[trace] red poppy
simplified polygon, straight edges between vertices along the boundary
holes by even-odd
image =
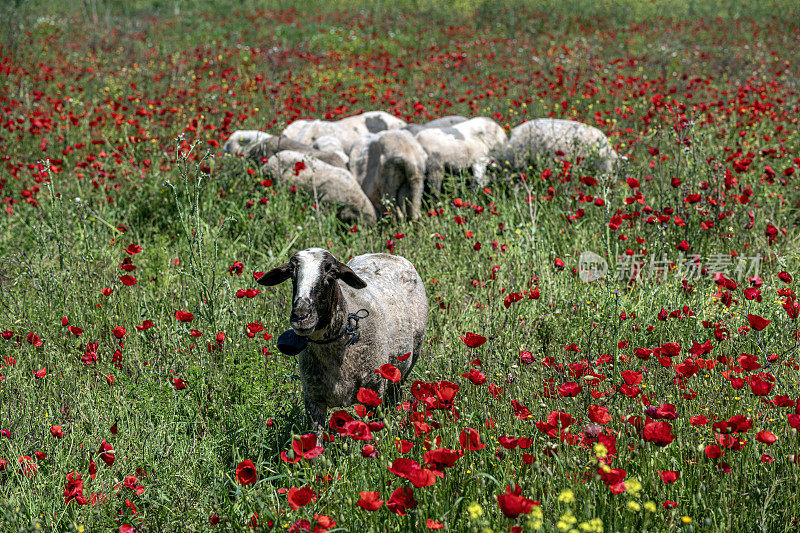
[[[393,365],[388,363],[383,365],[378,369],[374,373],[380,374],[383,378],[395,383],[399,382],[401,378],[401,372]]]
[[[39,338],[39,336],[32,332],[30,332],[27,336],[27,341],[32,345],[36,347],[39,347],[43,345],[43,341]]]
[[[644,439],[657,445],[662,447],[667,445],[675,439],[675,436],[672,432],[672,426],[667,421],[650,421],[644,425],[643,435]]]
[[[521,514],[526,514],[530,513],[535,503],[534,500],[525,497],[521,495],[521,486],[515,485],[513,491],[511,486],[507,486],[505,494],[501,494],[497,496],[498,505],[503,513],[507,518],[515,519]]]
[[[80,472],[69,472],[66,477],[66,483],[64,489],[64,499],[66,504],[73,500],[77,501],[81,505],[86,505],[88,502],[83,494],[84,484]]]
[[[401,516],[405,516],[407,510],[416,508],[418,503],[414,498],[412,489],[403,487],[394,490],[391,495],[387,503],[387,506],[392,512]]]
[[[547,419],[547,424],[553,427],[560,429],[565,429],[577,421],[568,413],[556,411],[553,411],[548,414]]]
[[[57,425],[53,425],[50,429],[51,434],[55,437],[59,439],[63,438],[64,435],[62,427]]]
[[[610,487],[617,486],[622,484],[627,474],[626,470],[619,468],[615,468],[606,470],[601,468],[596,471],[597,473],[605,484]],[[614,488],[612,492],[616,493]]]
[[[240,261],[236,261],[231,265],[229,267],[229,273],[231,276],[235,274],[236,275],[241,275],[243,272],[244,268],[244,264]]]
[[[297,439],[293,439],[292,448],[296,456],[305,459],[314,459],[324,452],[324,448],[317,445],[318,442],[317,435],[313,433],[309,433],[301,436]]]
[[[454,450],[445,448],[438,448],[426,452],[423,456],[423,461],[436,470],[442,471],[446,468],[450,468],[454,466],[455,462],[463,455],[463,451]]]
[[[134,244],[130,244],[128,248],[124,250],[126,252],[131,255],[135,255],[141,252],[142,251],[142,247],[138,245]]]
[[[249,459],[245,459],[237,465],[235,473],[237,481],[243,486],[255,484],[257,480],[257,472],[254,463]]]
[[[761,331],[769,325],[771,321],[764,318],[758,315],[748,314],[747,317],[750,327],[756,331]]]
[[[136,329],[140,331],[144,331],[154,326],[156,324],[150,320],[146,320],[141,324],[143,325],[135,325]]]
[[[414,445],[413,443],[402,439],[394,441],[398,452],[398,453],[405,454],[410,452]]]
[[[329,428],[334,431],[341,432],[345,424],[353,419],[352,415],[344,410],[338,410],[333,413],[329,421]]]
[[[294,487],[289,489],[287,496],[288,503],[292,510],[296,510],[305,506],[311,501],[316,499],[316,496],[313,490],[307,487],[297,488]]]
[[[480,434],[474,429],[470,427],[467,427],[460,433],[459,442],[463,450],[476,451],[483,449],[486,445],[485,443],[481,443],[480,438]]]
[[[665,403],[658,407],[655,412],[652,416],[652,418],[667,420],[673,420],[678,417],[675,406],[669,403]]]
[[[124,275],[119,277],[119,278],[122,283],[126,286],[130,286],[134,285],[138,282],[137,281],[135,277],[128,274]]]
[[[564,397],[574,397],[578,395],[582,391],[582,387],[576,383],[572,382],[567,382],[558,387],[559,396]]]
[[[512,407],[514,411],[515,416],[519,419],[524,421],[534,417],[528,407],[516,400],[511,400]]]
[[[102,461],[109,467],[113,466],[115,459],[115,451],[112,446],[103,439],[98,452]]]
[[[463,342],[470,348],[478,348],[486,342],[486,338],[478,334],[468,332],[464,337],[460,337]]]
[[[429,529],[434,530],[438,530],[443,528],[443,524],[442,523],[429,518],[426,521],[426,525]]]
[[[591,421],[600,424],[605,424],[611,421],[611,417],[608,412],[607,408],[602,406],[590,405],[588,408],[588,415]]]
[[[374,511],[378,509],[383,505],[384,501],[380,499],[379,493],[371,491],[360,491],[359,494],[360,498],[356,504],[358,506],[368,511]]]
[[[345,424],[342,429],[341,434],[348,436],[356,440],[368,441],[372,439],[371,431],[369,425],[362,421],[358,420],[353,420],[346,423]]]
[[[680,472],[672,470],[666,471],[658,471],[659,475],[663,482],[667,484],[671,484],[677,481],[680,476]]]
[[[367,406],[373,407],[377,407],[381,404],[381,400],[375,391],[371,389],[367,389],[363,387],[360,387],[357,396],[357,400],[361,403]]]
[[[186,388],[187,387],[187,383],[181,378],[173,378],[173,383],[175,390],[182,390]]]
[[[627,385],[631,386],[635,386],[642,382],[643,378],[642,374],[635,371],[626,370],[621,373],[623,379]]]
[[[706,456],[711,459],[718,459],[722,457],[725,453],[723,449],[716,445],[707,445],[704,451]]]
[[[462,373],[462,377],[469,379],[473,384],[480,385],[485,384],[487,380],[485,374],[476,369],[472,369],[467,373]]]
[[[369,444],[365,444],[362,449],[361,453],[362,457],[367,458],[378,458],[380,454],[378,450],[375,446]]]
[[[126,329],[121,326],[117,326],[119,327],[115,327],[112,331],[112,333],[116,338],[120,339],[124,337],[126,333]]]
[[[444,409],[448,409],[452,407],[454,402],[455,397],[459,390],[459,385],[448,381],[442,381],[437,384],[435,395],[439,403],[436,408]]]
[[[435,483],[437,477],[443,477],[443,473],[439,471],[422,468],[413,469],[406,478],[411,482],[414,487],[419,488],[431,486]]]
[[[765,430],[756,433],[756,440],[762,443],[769,445],[774,444],[777,440],[777,438],[772,432]]]
[[[771,391],[774,386],[774,383],[761,378],[758,376],[751,376],[748,381],[750,387],[753,394],[757,396],[765,396],[769,395]]]
[[[192,313],[184,311],[178,310],[176,310],[174,315],[176,319],[180,322],[190,322],[193,320],[194,316]]]

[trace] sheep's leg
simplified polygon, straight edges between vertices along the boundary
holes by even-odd
[[[431,195],[438,196],[441,192],[444,175],[444,170],[441,166],[428,169],[425,184],[428,190]]]
[[[475,179],[475,185],[478,187],[484,187],[488,184],[488,180],[486,177],[487,170],[489,163],[491,160],[487,157],[482,157],[472,163],[472,169],[473,175]]]
[[[408,217],[413,220],[418,220],[421,216],[421,212],[422,198],[424,190],[424,175],[420,172],[415,172],[413,169],[409,174],[410,194],[408,200],[409,204],[408,209]]]
[[[310,427],[310,430],[317,435],[318,441],[318,445],[322,446],[322,436],[327,420],[327,407],[316,403],[306,398],[304,402],[306,413],[307,423]]]

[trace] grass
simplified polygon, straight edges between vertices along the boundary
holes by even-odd
[[[793,3],[739,7],[733,2],[458,3],[447,9],[436,3],[328,4],[297,9],[285,4],[150,2],[86,2],[72,12],[46,2],[7,4],[12,29],[3,30],[0,153],[0,311],[0,501],[2,530],[136,531],[244,530],[253,527],[378,531],[539,529],[545,531],[792,531],[798,527],[798,372],[794,285],[798,267],[798,70]],[[448,176],[442,195],[425,200],[426,215],[416,222],[345,225],[311,198],[274,182],[246,160],[221,156],[219,147],[236,128],[277,131],[296,118],[350,115],[362,109],[385,109],[410,122],[451,114],[490,116],[507,128],[534,117],[570,118],[598,126],[627,160],[614,177],[597,176],[587,167],[546,161],[522,175],[497,172],[487,189],[475,188],[465,176]],[[290,287],[259,288],[251,275],[282,262],[294,250],[321,245],[341,258],[389,250],[412,261],[425,281],[431,307],[427,352],[405,384],[405,411],[380,407],[369,421],[386,424],[367,442],[339,434],[318,458],[288,464],[281,456],[305,430],[296,360],[278,354],[273,339],[288,327]],[[422,464],[429,448],[461,449],[465,428],[474,428],[485,448],[468,450],[430,486],[417,486],[386,468],[402,456]],[[402,516],[395,501],[372,512],[358,506],[361,491],[377,491],[382,501],[404,486],[419,504]],[[415,401],[413,382],[459,385],[452,406]],[[599,254],[611,267],[608,276],[591,284],[579,281],[579,256],[587,250]],[[64,501],[67,475],[80,471],[86,503]],[[496,497],[520,484],[519,518]],[[257,469],[256,484],[241,485],[235,470],[246,459]],[[616,278],[631,257],[644,263],[641,279]],[[687,259],[696,253],[710,272],[692,277]],[[309,487],[317,499],[293,510],[302,497],[290,489]],[[469,331],[488,339],[478,348],[461,340]],[[772,321],[761,331],[753,330],[748,314]],[[668,470],[681,474],[671,485],[658,474]],[[666,273],[651,275],[650,265],[663,260]],[[114,447],[113,464],[101,448],[102,440]],[[484,374],[484,385],[469,380],[471,369]],[[262,290],[254,298],[236,295],[253,287]],[[733,284],[710,274],[724,268]]]

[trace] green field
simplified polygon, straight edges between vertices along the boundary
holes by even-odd
[[[664,531],[797,531],[800,527],[800,383],[796,283],[800,270],[800,85],[800,9],[793,1],[758,4],[631,0],[579,2],[312,2],[86,1],[60,4],[19,0],[0,6],[7,23],[0,31],[0,475],[0,531],[234,531],[271,528],[298,531]],[[441,195],[426,195],[419,221],[344,224],[334,208],[267,176],[255,162],[222,154],[222,145],[236,129],[278,132],[297,118],[331,119],[381,109],[411,123],[454,114],[491,117],[507,130],[532,118],[566,118],[599,127],[625,160],[610,177],[561,159],[540,162],[524,173],[494,171],[485,189],[465,175],[448,175]],[[261,287],[254,278],[307,247],[325,247],[343,261],[366,252],[390,252],[410,259],[424,281],[430,305],[425,351],[404,385],[403,404],[370,408],[371,440],[340,432],[316,459],[296,458],[306,426],[296,358],[280,354],[274,341],[289,325],[291,286]],[[580,255],[593,251],[609,272],[596,282],[580,280]],[[246,459],[255,465],[255,483],[235,473]],[[452,450],[452,467],[430,458],[435,449]],[[365,409],[348,407],[348,415],[360,420]],[[472,348],[468,332],[487,340]]]

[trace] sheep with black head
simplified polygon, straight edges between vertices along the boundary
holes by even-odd
[[[299,369],[307,418],[312,430],[320,436],[327,422],[327,408],[355,405],[360,387],[373,390],[390,406],[399,399],[400,386],[410,373],[421,352],[425,334],[428,311],[428,302],[423,282],[413,265],[402,257],[386,254],[366,254],[355,257],[346,265],[339,261],[329,252],[320,248],[311,248],[294,253],[288,262],[271,270],[258,279],[259,284],[271,286],[291,279],[293,286],[290,340],[283,339],[299,351]],[[400,370],[402,380],[393,384],[374,371],[388,362]]]

